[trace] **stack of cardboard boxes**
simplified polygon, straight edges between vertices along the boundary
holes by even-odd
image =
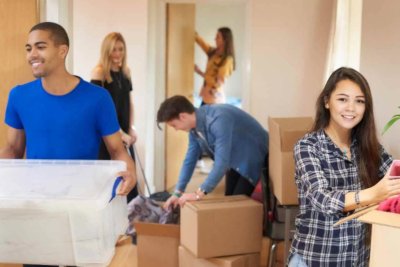
[[[275,118],[269,117],[268,121],[269,131],[269,175],[273,193],[277,199],[279,204],[285,206],[285,218],[287,215],[290,219],[284,227],[285,231],[284,235],[285,237],[283,245],[283,256],[278,260],[284,263],[287,258],[290,245],[290,241],[294,227],[294,218],[297,212],[295,208],[298,204],[298,198],[297,187],[295,183],[295,166],[293,150],[296,142],[308,132],[312,126],[314,120],[310,117],[297,117]]]
[[[137,223],[136,228],[138,236],[137,248],[138,254],[138,267],[151,267],[155,266],[174,267],[259,267],[262,236],[262,226],[263,208],[261,204],[245,196],[231,196],[187,203],[181,211],[181,225],[163,225],[144,223]],[[143,225],[148,230],[143,232]]]

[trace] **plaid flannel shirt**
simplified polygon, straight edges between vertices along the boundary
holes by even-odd
[[[357,166],[358,155],[356,147],[357,141],[353,140],[350,148],[351,152],[351,160],[349,160],[324,132],[320,130],[306,135],[294,146],[295,167],[295,178],[298,190],[300,212],[296,220],[296,231],[290,251],[291,255],[295,253],[301,255],[308,267],[314,267],[368,266],[369,256],[369,246],[366,245],[365,240],[367,229],[366,225],[356,220],[351,220],[333,228],[334,223],[348,214],[343,212],[346,193],[363,189],[358,175]],[[381,147],[381,163],[378,176],[382,178],[389,168],[393,158]]]

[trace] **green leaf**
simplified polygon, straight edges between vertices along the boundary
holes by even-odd
[[[400,120],[400,114],[396,114],[398,115],[394,115],[390,121],[385,125],[383,130],[382,132],[382,136],[396,121]]]

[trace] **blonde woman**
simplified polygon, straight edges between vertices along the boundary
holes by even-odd
[[[123,143],[129,148],[132,156],[134,157],[134,152],[131,146],[137,141],[137,134],[134,125],[134,109],[132,95],[132,86],[130,70],[127,64],[127,56],[126,43],[124,38],[119,32],[112,32],[106,35],[102,43],[99,62],[93,70],[91,76],[91,82],[107,89],[111,95],[114,102],[117,113]],[[110,159],[110,155],[107,150],[107,149],[103,141],[99,151],[99,159]],[[128,195],[128,201],[137,195],[137,191]]]

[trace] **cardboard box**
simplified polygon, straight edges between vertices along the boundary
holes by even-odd
[[[377,205],[365,209],[343,219],[334,225],[340,224],[350,219],[355,218],[363,222],[372,224],[371,247],[369,267],[379,267],[383,266],[388,267],[398,267],[400,262],[398,257],[399,249],[398,245],[400,238],[400,214],[388,212],[380,211],[377,210]]]
[[[261,203],[257,202],[246,196],[226,196],[228,197],[216,198],[192,202],[188,202],[181,211],[181,244],[190,251],[198,258],[208,258],[260,252],[262,236],[262,227],[263,207]]]
[[[370,261],[370,267],[378,267],[382,266],[389,267],[398,267],[400,263],[398,255],[399,253],[400,227],[400,214],[393,213],[380,211],[376,210],[373,210],[359,217],[358,220],[368,223],[372,224],[371,248]]]
[[[134,225],[137,232],[137,243],[138,267],[177,267],[179,263],[178,249],[179,245],[180,227],[179,225],[137,222]]]
[[[258,267],[260,263],[260,254],[258,253],[247,254],[231,256],[212,258],[207,259],[197,258],[189,251],[182,246],[179,246],[179,267]]]
[[[295,170],[293,154],[293,149],[296,142],[308,132],[312,126],[314,120],[310,117],[282,118],[273,118],[269,117],[268,121],[269,131],[269,173],[273,192],[281,205],[298,205],[297,190],[294,177],[295,173]]]

